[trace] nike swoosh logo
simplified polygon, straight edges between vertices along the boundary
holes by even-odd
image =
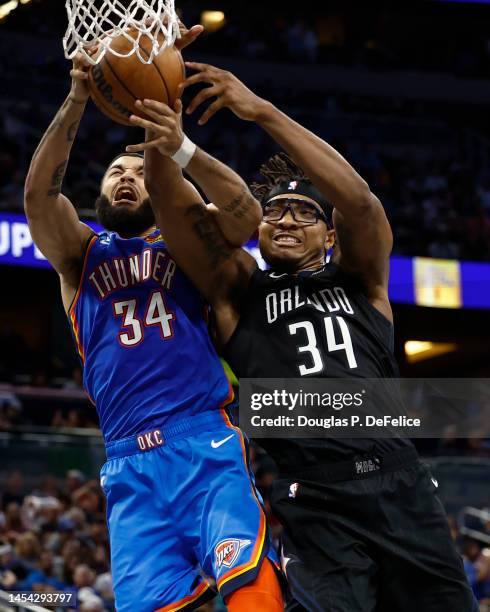
[[[432,478],[431,477],[432,482],[436,489],[437,487],[438,489],[438,481],[436,479]]]
[[[287,276],[287,273],[275,274],[277,273],[273,272],[269,274],[270,278],[277,279],[278,279],[284,276]]]
[[[234,434],[232,434],[227,437],[217,442],[214,441],[214,438],[211,442],[211,447],[215,449],[218,448],[224,444],[229,440],[234,437]]]

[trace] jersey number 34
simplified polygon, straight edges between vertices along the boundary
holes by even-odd
[[[125,347],[132,347],[138,345],[144,338],[144,327],[159,326],[161,338],[165,340],[173,336],[172,322],[175,318],[175,314],[167,309],[162,291],[156,290],[151,294],[146,308],[144,317],[141,319],[136,316],[137,307],[138,303],[136,299],[132,299],[113,303],[113,310],[115,315],[122,318],[122,328],[118,335],[118,339],[121,345]]]
[[[342,317],[339,316],[335,317],[324,317],[324,323],[327,346],[329,352],[344,350],[348,366],[352,369],[357,367],[357,362],[354,354],[352,342],[348,326]],[[321,352],[318,348],[314,325],[311,321],[302,321],[288,325],[290,335],[295,335],[301,332],[305,333],[307,343],[297,347],[298,353],[309,353],[312,365],[308,367],[305,363],[298,366],[299,372],[301,376],[306,376],[318,373],[324,371],[324,364]],[[342,338],[341,342],[336,342],[333,320],[337,321]]]

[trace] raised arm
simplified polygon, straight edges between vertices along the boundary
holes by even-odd
[[[230,168],[190,142],[190,160],[185,167],[185,171],[203,191],[212,204],[208,205],[208,210],[214,214],[224,236],[230,246],[242,247],[256,230],[262,218],[261,206],[252,195],[244,181]],[[133,116],[131,119],[134,124],[154,132],[149,142],[127,147],[128,152],[139,151],[159,147],[163,155],[171,156],[180,148],[184,140],[181,124],[182,105],[180,100],[176,101],[175,110],[160,102],[144,100],[136,103],[147,116],[148,120]]]
[[[269,102],[257,96],[232,74],[209,65],[188,62],[186,66],[198,72],[185,80],[184,87],[200,82],[212,84],[200,92],[189,105],[187,112],[191,113],[207,99],[216,98],[200,118],[199,124],[205,124],[220,108],[228,107],[240,118],[258,123],[293,159],[335,208],[334,219],[338,245],[335,256],[345,269],[361,278],[369,291],[387,291],[389,256],[392,246],[392,233],[382,205],[378,199],[370,190],[368,185],[345,159],[330,145],[277,109]]]
[[[145,150],[145,180],[157,221],[172,255],[185,273],[191,279],[214,309],[220,323],[221,339],[224,343],[233,330],[237,320],[236,305],[257,265],[254,259],[239,246],[257,226],[261,217],[260,205],[254,199],[243,181],[236,173],[198,148],[185,168],[203,191],[213,199],[214,207],[206,206],[193,184],[184,178],[180,166],[170,158],[181,146],[183,139],[179,104],[175,112],[159,102],[149,102],[142,105],[149,120],[134,118],[133,122],[147,130],[147,142],[126,148],[131,152]],[[247,232],[243,232],[242,223],[248,226]]]
[[[72,86],[69,94],[44,135],[32,158],[25,185],[24,206],[31,233],[36,244],[62,278],[63,301],[66,307],[71,300],[78,284],[81,263],[88,238],[93,232],[89,227],[79,221],[78,215],[68,198],[61,194],[61,188],[70,153],[89,94],[85,83],[87,66],[82,59],[77,57],[71,70]]]

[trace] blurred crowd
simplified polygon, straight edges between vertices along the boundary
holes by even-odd
[[[3,474],[0,470],[0,590],[15,591],[19,590],[40,593],[60,592],[73,594],[79,603],[75,609],[84,612],[112,612],[114,608],[108,537],[105,518],[105,498],[97,481],[88,479],[80,470],[70,469],[62,479],[49,474],[42,477],[35,486],[18,470]],[[251,464],[255,472],[258,486],[265,499],[265,506],[274,543],[277,547],[281,528],[270,514],[268,491],[275,475],[275,468],[270,459],[253,448],[250,456]],[[216,612],[226,610],[219,599],[203,609]]]
[[[26,384],[36,387],[52,386],[65,389],[81,389],[83,384],[81,369],[74,353],[72,361],[65,363],[58,358],[50,354],[48,346],[41,350],[35,350],[27,343],[23,335],[3,324],[0,328],[0,383]]]
[[[64,592],[76,596],[78,610],[82,612],[113,612],[114,606],[108,537],[105,519],[104,496],[97,482],[89,479],[80,470],[70,469],[62,479],[48,474],[40,479],[36,487],[18,470],[0,476],[0,589],[30,591],[37,593]],[[453,538],[462,554],[465,570],[475,595],[483,607],[490,604],[490,547],[490,520],[481,524],[476,535],[468,536],[456,517],[450,515],[449,524]],[[257,485],[262,495],[274,545],[278,545],[281,527],[270,511],[268,496],[271,484],[276,476],[275,464],[256,447],[252,446],[250,458]],[[223,612],[225,608],[222,601],[218,598],[201,609],[211,612]]]
[[[486,611],[486,606],[490,606],[490,521],[486,522],[474,537],[467,537],[459,532],[464,530],[454,516],[449,516],[449,524],[453,538],[458,544],[463,560],[465,571],[476,598],[482,607],[481,609]]]
[[[88,480],[79,470],[70,470],[63,481],[47,474],[34,489],[27,492],[23,476],[18,470],[8,474],[0,489],[0,588],[6,590],[18,590],[42,593],[61,592],[74,594],[78,601],[77,610],[88,612],[112,611],[114,600],[110,570],[108,536],[106,526],[103,495],[97,482]]]
[[[324,104],[335,107],[333,113],[326,108],[314,112],[299,108],[290,110],[294,116],[337,148],[369,183],[373,191],[383,201],[394,230],[394,252],[399,254],[486,261],[490,260],[490,174],[481,161],[472,159],[452,141],[447,150],[419,145],[404,145],[402,127],[407,128],[400,119],[393,120],[390,139],[396,138],[396,130],[400,130],[400,141],[387,145],[378,121],[364,120],[372,129],[368,140],[363,133],[355,135],[355,125],[359,122],[346,111],[342,101],[329,98]],[[101,177],[108,162],[129,143],[141,139],[137,131],[110,123],[96,111],[91,109],[83,123],[69,165],[63,189],[85,216],[93,215],[93,205],[98,193]],[[257,179],[259,166],[276,149],[270,139],[253,124],[236,121],[225,111],[203,128],[197,128],[193,120],[188,121],[187,133],[203,148],[238,171],[249,183]],[[30,114],[28,120],[0,118],[0,210],[23,211],[23,185],[30,157],[41,135],[41,130],[34,131],[35,126],[46,128],[55,110],[41,112],[38,108],[37,114]],[[344,128],[332,127],[340,115]],[[106,134],[105,140],[98,137],[101,132]]]
[[[490,142],[483,109],[408,101],[393,93],[377,99],[302,91],[300,79],[292,78],[288,88],[267,86],[267,69],[257,61],[253,72],[264,71],[262,93],[336,147],[368,181],[387,209],[395,234],[395,253],[446,258],[490,260],[490,176],[488,165]],[[322,6],[305,3],[295,14],[275,3],[260,6],[260,20],[254,3],[236,7],[224,6],[226,25],[217,32],[206,34],[195,44],[199,53],[225,54],[255,60],[270,60],[294,63],[326,63],[363,67],[370,72],[395,69],[442,70],[465,76],[489,75],[490,42],[477,9],[466,8],[464,13],[453,7],[413,8],[350,7],[349,3],[329,2]],[[6,61],[10,38],[6,40],[0,69],[11,97],[3,97],[0,119],[0,210],[22,211],[23,186],[29,161],[43,131],[47,128],[68,86],[68,68],[59,42],[66,26],[66,17],[56,0],[35,1],[18,7],[0,25],[10,36],[25,35],[17,53]],[[84,119],[69,164],[64,190],[84,215],[93,215],[93,205],[106,164],[128,144],[140,140],[139,132],[116,125],[91,108]],[[252,124],[233,120],[227,111],[221,111],[205,128],[198,128],[194,118],[186,119],[186,132],[202,147],[238,171],[248,182],[256,179],[259,166],[275,149],[269,138]],[[204,3],[182,1],[177,5],[187,23],[199,22]],[[37,52],[38,36],[46,40],[41,54]],[[38,87],[24,87],[31,76]]]
[[[243,4],[216,0],[211,8],[205,0],[178,0],[175,7],[186,24],[200,23],[202,11],[210,8],[224,10],[226,26],[204,38],[202,49],[222,53],[224,48],[229,55],[286,62],[332,63],[346,65],[360,65],[377,69],[407,68],[421,70],[442,70],[469,76],[488,76],[490,72],[490,39],[485,23],[485,7],[432,5],[425,3],[409,3],[392,6],[388,3],[365,3],[331,0],[320,4],[311,0],[305,0],[299,5],[290,5],[273,0],[267,3],[253,1]],[[28,6],[20,4],[5,20],[4,25],[12,31],[60,39],[66,28],[66,13],[59,9],[59,0],[32,0]]]

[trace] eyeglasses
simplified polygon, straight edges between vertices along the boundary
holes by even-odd
[[[285,202],[272,202],[264,206],[263,211],[263,221],[270,223],[274,223],[279,221],[283,218],[288,210],[296,222],[303,225],[315,225],[319,218],[328,225],[328,223],[325,215],[313,205],[300,200],[289,201]]]

